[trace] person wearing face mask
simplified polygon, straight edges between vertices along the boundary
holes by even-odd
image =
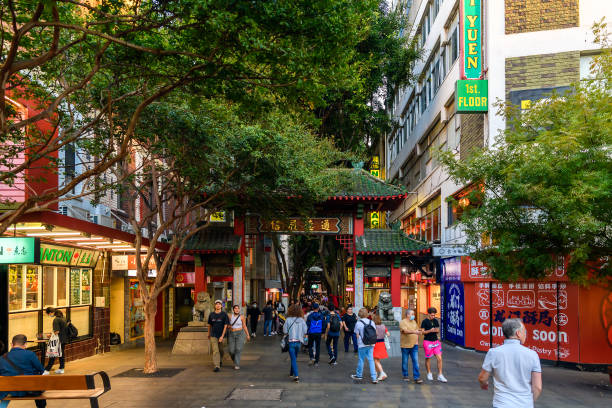
[[[478,379],[481,389],[488,390],[488,378],[492,375],[494,379],[494,388],[493,407],[497,408],[516,407],[532,408],[542,391],[542,375],[540,361],[537,353],[523,345],[527,336],[526,329],[521,319],[514,318],[505,320],[502,324],[502,329],[505,339],[503,345],[489,349],[484,360]]]
[[[418,354],[418,337],[422,332],[417,323],[414,310],[410,309],[406,310],[405,318],[399,323],[400,333],[400,344],[402,356],[402,373],[404,381],[410,381],[409,373],[408,371],[409,359],[412,359],[413,377],[413,381],[417,384],[421,384],[424,382],[420,377]]]

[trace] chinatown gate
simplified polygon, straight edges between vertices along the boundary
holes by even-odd
[[[185,250],[195,255],[196,262],[195,275],[195,291],[211,291],[211,285],[220,287],[224,281],[227,288],[231,285],[232,303],[245,305],[245,255],[263,235],[274,234],[332,235],[348,253],[348,274],[352,283],[344,289],[353,293],[352,303],[358,308],[365,306],[373,307],[378,300],[378,291],[391,292],[393,309],[398,310],[402,305],[402,285],[407,283],[409,279],[432,277],[435,264],[429,244],[410,238],[398,229],[379,228],[373,229],[368,224],[373,212],[377,214],[396,209],[409,193],[401,187],[389,184],[360,169],[338,169],[337,172],[345,172],[348,181],[342,190],[318,205],[316,215],[310,218],[287,218],[280,220],[265,220],[255,214],[227,221],[226,225],[211,227],[189,241]],[[217,293],[210,293],[217,299]]]

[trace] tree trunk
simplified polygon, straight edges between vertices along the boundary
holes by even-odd
[[[150,297],[148,301],[144,304],[145,316],[144,336],[145,354],[144,374],[151,374],[158,371],[155,335],[155,320],[157,309],[157,297]]]

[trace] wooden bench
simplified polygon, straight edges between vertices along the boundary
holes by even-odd
[[[39,391],[46,390],[39,396],[34,395],[30,396],[18,397],[7,396],[3,399],[8,401],[29,400],[36,400],[89,399],[91,408],[98,408],[98,398],[111,389],[109,377],[103,370],[96,373],[88,375],[44,375],[0,376],[0,392],[5,391]],[[99,375],[102,381],[102,388],[97,388],[95,384],[95,375]]]

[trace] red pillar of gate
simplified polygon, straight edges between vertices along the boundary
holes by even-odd
[[[200,292],[206,292],[207,290],[205,271],[205,267],[203,262],[201,266],[195,266],[195,292],[196,294]]]
[[[390,292],[391,290],[392,306],[395,307],[401,307],[401,268],[399,263],[392,259]]]

